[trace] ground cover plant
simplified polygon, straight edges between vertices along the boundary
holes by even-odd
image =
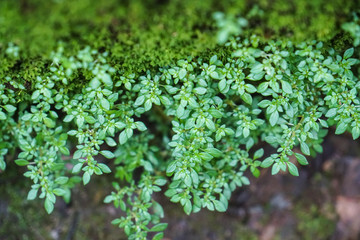
[[[152,239],[162,239],[167,224],[160,221],[164,214],[161,205],[152,198],[154,192],[162,192],[173,202],[179,203],[187,214],[206,208],[212,211],[226,211],[231,194],[236,188],[250,184],[246,171],[258,178],[261,168],[271,168],[272,175],[284,170],[295,176],[299,175],[298,165],[308,165],[307,157],[323,151],[321,145],[329,127],[335,126],[336,134],[350,133],[357,140],[360,134],[358,41],[359,37],[359,19],[356,12],[350,13],[356,3],[346,2],[343,7],[344,12],[337,12],[342,1],[334,1],[322,9],[322,1],[310,3],[300,0],[298,4],[327,13],[305,18],[310,22],[327,21],[326,27],[312,24],[306,38],[294,28],[285,29],[289,17],[305,14],[298,7],[271,11],[278,17],[265,15],[267,3],[260,1],[255,5],[245,1],[225,2],[220,5],[210,0],[191,4],[186,1],[171,1],[161,4],[156,1],[123,1],[124,7],[117,7],[117,1],[110,1],[105,4],[89,0],[75,2],[69,14],[67,1],[48,1],[40,8],[40,1],[4,1],[1,6],[3,24],[1,28],[0,107],[0,169],[6,174],[7,165],[16,164],[24,169],[24,176],[33,183],[26,199],[40,198],[47,212],[52,213],[57,198],[61,197],[68,203],[71,199],[71,189],[78,184],[88,184],[95,175],[113,174],[113,191],[103,200],[122,210],[126,214],[114,220],[113,224],[123,228],[129,239],[146,239],[149,232],[156,232]],[[26,26],[10,29],[14,22]],[[265,153],[264,146],[271,146],[273,150]],[[278,19],[276,26],[271,28],[274,18]],[[297,28],[304,29],[306,25],[297,24]],[[297,145],[302,152],[293,151]],[[52,18],[47,12],[50,8]]]

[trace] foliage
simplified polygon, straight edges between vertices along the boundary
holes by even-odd
[[[104,199],[105,203],[112,203],[127,214],[114,220],[113,224],[123,228],[129,239],[146,239],[148,232],[157,232],[153,239],[162,239],[167,224],[159,222],[164,214],[162,207],[153,197],[153,193],[164,191],[171,201],[181,204],[186,214],[206,208],[212,211],[226,211],[231,194],[237,188],[251,183],[244,173],[248,170],[257,178],[260,173],[259,167],[271,167],[272,175],[284,170],[295,176],[300,175],[294,157],[300,165],[308,164],[306,157],[322,151],[321,144],[329,126],[336,126],[336,135],[349,131],[355,140],[360,136],[359,85],[355,65],[359,63],[358,58],[352,58],[354,47],[338,53],[330,46],[319,41],[300,42],[265,40],[254,35],[241,39],[232,37],[225,45],[201,53],[195,47],[202,42],[201,32],[194,41],[180,21],[179,31],[182,44],[195,41],[191,46],[193,56],[178,58],[184,54],[171,53],[157,63],[157,57],[164,53],[154,51],[159,45],[151,43],[149,52],[142,47],[134,50],[134,45],[124,51],[129,55],[117,54],[123,50],[118,43],[107,42],[111,35],[82,48],[83,43],[90,42],[96,35],[88,35],[78,43],[58,43],[56,51],[37,59],[32,52],[41,52],[35,42],[9,43],[2,53],[4,63],[1,68],[0,97],[0,169],[4,170],[11,161],[4,159],[10,153],[17,154],[16,165],[27,167],[24,175],[33,182],[27,198],[31,200],[38,198],[43,199],[46,212],[52,213],[57,195],[70,202],[72,188],[78,183],[88,184],[94,175],[114,173],[113,192]],[[242,33],[236,26],[243,26],[242,22],[233,25],[236,13],[228,17],[217,15],[220,42],[225,42],[228,36]],[[276,151],[269,156],[265,156],[261,143],[269,143]],[[136,5],[139,1],[129,2],[137,16],[144,14],[144,9]],[[160,49],[177,40],[164,40],[157,34]],[[93,19],[100,23],[111,20],[103,17]],[[136,36],[146,39],[151,30]],[[152,64],[144,64],[150,51]],[[188,27],[192,28],[198,23],[196,18]],[[29,51],[23,54],[25,45],[29,43]],[[64,36],[73,37],[74,32],[67,32]],[[136,63],[132,66],[132,60],[125,59],[135,57]],[[300,146],[301,152],[295,151],[295,146]],[[174,63],[159,65],[170,60]],[[66,1],[59,1],[51,4],[61,4]],[[153,27],[153,21],[147,27]],[[193,7],[200,7],[200,2]]]
[[[360,22],[359,17],[355,14],[357,13],[353,13],[353,20],[352,22],[344,23],[342,26],[342,27],[345,31],[349,32],[351,36],[354,40],[354,46],[359,46],[360,44]]]

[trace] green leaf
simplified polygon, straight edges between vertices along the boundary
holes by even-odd
[[[72,170],[72,173],[76,173],[80,172],[81,169],[83,165],[83,163],[78,163],[76,164],[75,164]]]
[[[54,128],[55,126],[55,121],[54,121],[50,118],[45,117],[44,120],[44,124],[49,128]]]
[[[6,162],[4,161],[5,160],[0,157],[0,170],[3,170],[4,171],[6,167]]]
[[[261,148],[257,150],[254,154],[254,159],[256,159],[260,158],[264,155],[264,151],[263,148]]]
[[[310,150],[308,146],[305,142],[300,142],[300,147],[302,152],[306,155],[310,155]]]
[[[135,124],[136,126],[139,131],[143,131],[147,130],[147,128],[143,122],[139,121],[135,122]]]
[[[14,161],[16,162],[15,163],[19,166],[25,166],[29,164],[30,163],[26,160],[22,159],[18,159]]]
[[[187,199],[184,206],[184,211],[187,215],[191,215],[190,214],[192,210],[192,205],[191,201]]]
[[[169,223],[160,223],[154,226],[150,229],[150,232],[158,232],[163,231],[167,228],[168,224]]]
[[[220,201],[216,200],[213,201],[216,211],[217,210],[219,212],[225,212],[227,209],[225,205]]]
[[[271,172],[272,176],[273,175],[277,174],[280,170],[280,167],[278,163],[274,163],[276,164],[273,164]]]
[[[102,172],[106,173],[110,173],[111,171],[111,170],[107,165],[102,163],[98,163],[98,167],[102,170]]]
[[[359,138],[360,134],[360,128],[358,127],[354,127],[352,130],[352,135],[354,140],[358,138]]]
[[[291,162],[287,162],[288,169],[291,175],[292,174],[294,176],[299,176],[299,173],[297,168],[296,165]]]
[[[121,132],[119,136],[119,142],[121,145],[125,143],[126,142],[128,138],[126,133],[125,130]]]
[[[114,139],[110,137],[107,137],[105,140],[108,146],[112,147],[116,146],[116,143]]]
[[[219,74],[218,73],[214,71],[215,72],[211,72],[210,74],[211,78],[215,79],[219,79]]]
[[[4,106],[3,106],[6,111],[10,113],[15,112],[16,111],[16,107],[15,107],[11,105],[6,105]]]
[[[60,151],[63,155],[68,156],[70,155],[70,153],[69,149],[64,146],[60,147],[59,148]]]
[[[270,117],[269,121],[271,126],[275,126],[278,121],[279,117],[279,113],[276,111],[274,111],[270,116]]]
[[[257,91],[260,93],[261,93],[265,92],[268,88],[269,84],[269,82],[265,82],[261,83],[258,87]]]
[[[331,108],[333,109],[329,109],[325,116],[329,118],[334,117],[336,115],[337,111],[337,109],[335,108]]]
[[[102,107],[106,110],[109,110],[110,109],[110,105],[109,101],[105,98],[101,98],[100,103]]]
[[[152,239],[153,240],[162,240],[164,238],[164,234],[162,231],[161,233],[157,233]]]
[[[53,211],[54,207],[54,203],[50,201],[50,200],[47,196],[44,203],[44,206],[48,214],[49,214]]]
[[[194,89],[194,92],[197,94],[202,95],[206,93],[207,91],[207,89],[203,87],[198,87]]]
[[[112,152],[107,150],[102,150],[104,151],[100,151],[100,155],[101,154],[105,157],[109,159],[111,159],[115,157],[115,156]]]
[[[179,72],[179,79],[183,79],[185,77],[187,73],[186,69],[181,69]]]
[[[38,189],[31,189],[28,194],[27,196],[27,200],[31,200],[35,199],[37,195]]]
[[[142,96],[139,96],[136,100],[134,104],[135,107],[139,106],[143,104],[145,100],[145,96],[144,95],[140,95]]]
[[[347,49],[344,54],[344,59],[346,59],[350,58],[353,54],[354,52],[354,48],[349,48],[351,49]]]
[[[205,122],[208,129],[214,132],[216,131],[216,128],[214,122],[212,120],[207,118],[206,120],[205,118]]]
[[[56,177],[55,183],[62,185],[67,183],[69,178],[64,176],[62,176],[57,178]]]
[[[345,132],[347,130],[348,124],[344,122],[340,122],[342,123],[338,124],[336,129],[335,134],[341,134]]]
[[[260,166],[263,168],[267,168],[271,166],[274,162],[275,160],[271,157],[266,158],[264,161],[263,160]]]
[[[281,81],[283,91],[288,94],[289,94],[293,93],[292,88],[290,83],[286,81]]]
[[[205,149],[205,152],[208,153],[214,157],[218,157],[222,156],[223,152],[222,154],[222,151],[221,151],[216,148],[209,148]]]
[[[111,195],[109,195],[105,197],[104,202],[105,203],[109,203],[113,201],[114,201],[114,197]]]
[[[58,196],[62,196],[66,194],[66,191],[60,188],[57,188],[53,190],[53,193]]]
[[[227,85],[227,83],[226,79],[222,79],[219,83],[218,87],[220,92],[222,92],[226,89]]]
[[[241,95],[241,99],[246,103],[250,105],[252,104],[252,96],[249,94],[247,93],[245,93]]]
[[[6,118],[7,118],[5,113],[1,111],[0,112],[0,120],[6,120]]]
[[[299,164],[304,165],[308,165],[308,161],[307,161],[306,157],[301,154],[297,153],[295,153],[295,157],[296,157],[299,163]]]
[[[83,180],[83,184],[85,185],[89,183],[90,179],[91,176],[90,176],[89,172],[85,172],[83,175],[82,180]]]
[[[251,168],[251,173],[252,173],[254,177],[258,178],[260,175],[260,170],[257,168]]]

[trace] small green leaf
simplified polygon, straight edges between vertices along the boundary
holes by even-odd
[[[50,118],[45,117],[44,120],[44,124],[49,128],[54,128],[55,126],[55,121],[54,121]]]
[[[226,79],[222,79],[219,83],[218,87],[220,91],[221,92],[222,92],[226,89],[227,85],[227,83]]]
[[[264,151],[263,148],[261,148],[257,150],[254,154],[254,159],[256,159],[260,158],[264,155]]]
[[[302,152],[306,155],[310,155],[310,150],[308,146],[305,142],[300,142],[300,147]]]
[[[53,193],[58,196],[62,196],[66,194],[66,191],[60,188],[57,188],[53,190]]]
[[[197,94],[202,95],[206,93],[207,91],[207,89],[203,87],[198,87],[194,89],[194,92]]]
[[[16,107],[15,107],[11,105],[6,105],[4,106],[3,106],[6,111],[10,113],[15,112],[16,111]]]
[[[308,161],[307,161],[306,157],[301,154],[297,153],[295,153],[295,157],[296,157],[299,163],[299,164],[304,165],[308,165]]]
[[[167,228],[168,224],[169,223],[160,223],[154,226],[150,229],[150,232],[158,232],[163,231]]]
[[[350,58],[353,54],[354,52],[354,48],[349,48],[351,49],[347,49],[344,54],[344,59],[346,59]]]
[[[121,145],[125,143],[126,142],[128,138],[125,130],[121,132],[119,136],[119,142]]]
[[[27,196],[27,200],[31,200],[35,199],[37,195],[38,189],[31,189],[28,194]]]
[[[329,109],[325,116],[329,118],[334,117],[336,115],[337,111],[337,109],[335,108],[331,108],[333,109]]]
[[[190,214],[192,210],[192,205],[191,201],[187,199],[184,205],[184,211],[187,215],[191,215]]]
[[[110,173],[111,171],[111,170],[107,165],[102,163],[98,163],[98,167],[102,170],[102,172],[106,173]]]
[[[214,157],[218,157],[222,156],[223,153],[221,153],[223,152],[215,148],[208,148],[204,151],[207,153],[208,153]]]
[[[46,197],[44,204],[44,206],[48,214],[49,214],[53,211],[54,207],[54,203],[50,201],[50,198]]]
[[[151,239],[154,240],[162,240],[164,236],[164,233],[162,232],[158,233]]]
[[[114,201],[114,197],[111,195],[109,195],[105,197],[104,202],[105,203],[109,203],[113,201]]]
[[[225,212],[227,209],[225,205],[220,201],[216,200],[213,201],[216,211],[217,210],[219,212]]]
[[[341,134],[345,132],[347,130],[348,124],[344,122],[340,122],[342,123],[338,124],[336,129],[335,134]]]
[[[90,179],[91,176],[90,176],[89,172],[85,172],[83,175],[82,180],[83,180],[83,184],[85,185],[89,183]]]
[[[285,93],[289,94],[293,93],[292,88],[290,83],[286,81],[281,81],[282,86],[282,90],[283,89]]]
[[[115,157],[115,156],[112,152],[107,150],[102,150],[104,151],[100,151],[100,155],[101,154],[105,157],[109,159],[111,159]]]
[[[62,185],[67,183],[69,178],[64,176],[60,176],[62,177],[59,177],[55,179],[55,183]]]
[[[147,130],[147,128],[143,122],[139,121],[135,122],[135,124],[136,126],[139,131],[143,131]]]
[[[274,111],[270,116],[270,117],[269,121],[271,126],[275,126],[278,121],[279,117],[279,113],[276,111]]]
[[[354,140],[357,140],[355,139],[359,138],[360,134],[360,127],[354,127],[352,130],[352,135]]]
[[[267,168],[271,166],[274,162],[275,160],[271,157],[266,158],[264,161],[263,160],[260,166],[263,168]]]
[[[296,165],[291,162],[287,162],[288,169],[291,175],[292,174],[294,176],[299,176],[299,173],[297,168]]]
[[[25,166],[29,164],[30,163],[26,160],[22,159],[18,159],[14,161],[16,162],[15,163],[19,166]]]
[[[135,107],[139,106],[143,104],[145,100],[145,96],[144,95],[140,95],[142,96],[139,96],[136,100],[134,104]]]
[[[272,176],[273,175],[277,174],[280,170],[280,167],[278,163],[274,163],[276,164],[273,164],[271,172]]]
[[[72,173],[76,173],[80,172],[81,169],[83,165],[83,163],[78,163],[76,164],[75,164],[72,170]]]
[[[185,77],[187,73],[186,69],[181,69],[179,72],[179,79],[183,79]]]
[[[109,101],[105,98],[101,98],[100,102],[102,107],[106,110],[109,110],[110,109],[110,105]]]

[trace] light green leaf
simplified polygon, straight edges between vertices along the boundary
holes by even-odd
[[[299,163],[299,164],[304,165],[308,165],[308,161],[307,161],[306,157],[301,154],[297,153],[295,153],[295,157],[296,157]]]
[[[90,172],[85,172],[83,175],[82,179],[83,181],[84,186],[85,185],[89,183],[91,177],[89,173]]]
[[[10,113],[15,112],[16,111],[16,107],[15,107],[11,105],[6,105],[4,106],[3,106],[6,111]]]
[[[105,157],[109,159],[111,159],[115,157],[115,156],[112,152],[107,150],[102,150],[104,151],[100,151],[100,155],[101,154]]]
[[[54,207],[54,203],[50,201],[50,200],[47,196],[44,203],[44,206],[48,214],[49,214],[53,211]]]
[[[27,200],[31,200],[35,199],[37,195],[38,189],[31,189],[28,194],[27,196]]]
[[[287,162],[288,169],[291,175],[295,176],[299,176],[299,173],[297,168],[296,165],[291,162]]]
[[[306,155],[310,155],[310,150],[308,146],[305,142],[300,142],[300,147],[302,152]]]

